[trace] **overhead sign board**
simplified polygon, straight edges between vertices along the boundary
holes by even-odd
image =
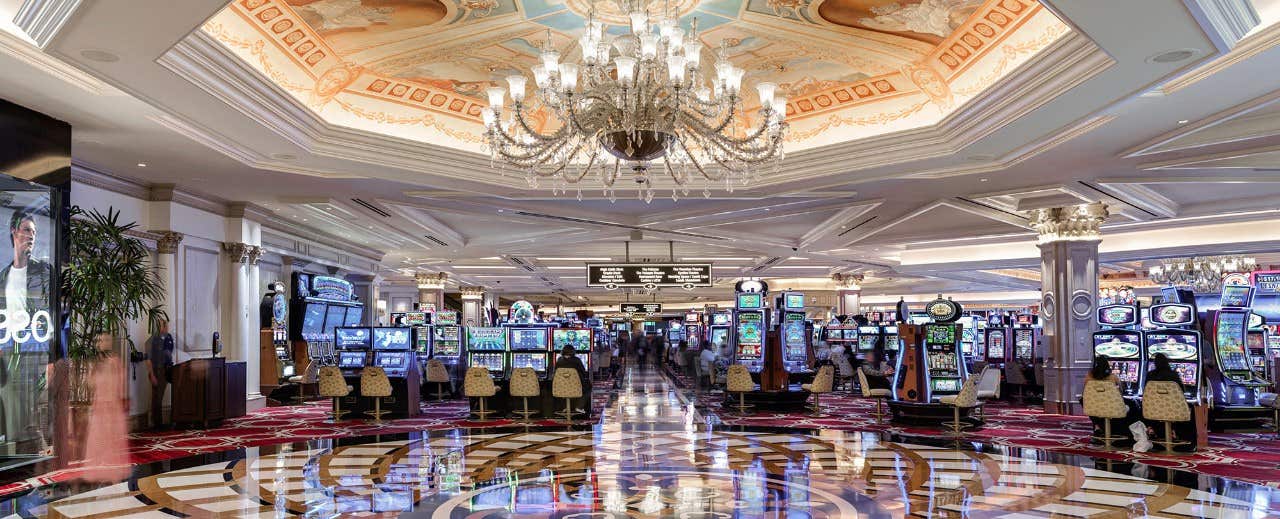
[[[1256,287],[1258,294],[1280,294],[1280,271],[1260,271],[1258,272],[1253,272],[1251,276],[1253,283]]]
[[[712,287],[711,263],[670,263],[666,264],[650,263],[609,263],[607,264],[587,264],[587,287],[602,287],[610,290],[620,288],[644,288],[675,287],[689,289],[700,287]]]
[[[661,313],[662,309],[662,305],[659,303],[624,303],[620,305],[620,311],[626,313],[647,313],[645,314]]]

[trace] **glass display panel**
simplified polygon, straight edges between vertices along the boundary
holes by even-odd
[[[335,329],[335,344],[338,349],[370,349],[372,342],[372,334],[370,328],[364,327],[340,327]]]
[[[468,347],[473,350],[482,350],[505,351],[507,334],[505,328],[495,327],[467,327],[468,339]]]
[[[521,353],[517,352],[512,354],[512,368],[531,367],[536,371],[542,372],[546,371],[547,365],[547,353],[537,353],[529,352]]]
[[[373,350],[396,351],[408,351],[411,347],[411,329],[399,327],[375,327],[373,330]]]
[[[1112,359],[1135,359],[1140,357],[1140,335],[1136,333],[1097,333],[1093,335],[1095,355]]]
[[[591,332],[589,330],[569,329],[557,329],[552,332],[553,349],[558,351],[566,345],[572,345],[576,351],[590,351]]]
[[[544,328],[510,328],[509,344],[510,350],[517,350],[528,351],[533,350],[542,351],[546,351],[548,346],[548,329]]]
[[[1163,353],[1171,360],[1198,359],[1199,355],[1198,337],[1193,334],[1178,334],[1158,332],[1148,332],[1147,337],[1147,354],[1149,358],[1158,353]]]

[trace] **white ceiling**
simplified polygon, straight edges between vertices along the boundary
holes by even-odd
[[[1034,237],[1023,226],[1026,208],[1077,200],[1108,202],[1113,214],[1106,233],[1124,236],[1118,262],[1177,253],[1211,253],[1248,240],[1207,224],[1244,225],[1273,222],[1258,229],[1280,229],[1276,200],[1280,198],[1280,30],[1260,1],[1264,24],[1228,49],[1215,47],[1215,28],[1200,25],[1179,2],[1148,0],[1117,2],[1044,1],[1077,35],[1044,61],[1030,63],[997,89],[1001,96],[976,99],[929,132],[904,132],[788,156],[778,181],[705,198],[697,190],[679,198],[603,200],[598,190],[553,197],[547,189],[529,190],[517,178],[501,189],[467,176],[491,174],[487,160],[461,152],[335,133],[324,126],[297,127],[286,103],[264,105],[266,97],[236,101],[173,70],[174,53],[205,20],[226,5],[224,0],[133,0],[126,2],[82,2],[40,50],[26,39],[0,30],[1,96],[73,123],[76,162],[104,172],[262,205],[287,220],[385,252],[384,265],[393,278],[415,270],[447,270],[456,281],[520,293],[556,292],[605,302],[626,296],[585,289],[581,267],[582,261],[536,259],[551,257],[605,257],[621,261],[635,230],[643,239],[630,242],[630,259],[745,258],[716,261],[716,276],[727,283],[740,276],[824,278],[835,272],[869,273],[866,291],[877,294],[1035,289],[1039,282],[983,270],[1034,267]],[[1203,231],[1202,245],[1163,246],[1167,229]],[[661,294],[660,299],[724,298],[726,284],[715,289]],[[1147,58],[1175,49],[1193,49],[1196,57],[1167,65]],[[270,89],[248,69],[236,78],[264,96]],[[108,51],[121,59],[107,63],[84,58],[84,50]],[[398,163],[351,150],[377,144]],[[0,16],[16,11],[20,0],[0,0]],[[1250,247],[1273,247],[1280,236],[1260,236]],[[1138,36],[1132,27],[1152,28]]]

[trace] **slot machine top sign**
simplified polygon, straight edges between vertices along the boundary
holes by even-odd
[[[941,323],[948,323],[956,321],[961,315],[961,308],[959,304],[949,299],[944,299],[940,294],[937,299],[928,303],[925,307],[927,315],[936,322]]]
[[[673,263],[664,264],[654,263],[631,264],[627,263],[612,263],[608,264],[587,264],[587,287],[601,287],[611,290],[619,288],[642,288],[651,289],[663,287],[683,288],[687,290],[699,287],[712,287],[711,264]]]

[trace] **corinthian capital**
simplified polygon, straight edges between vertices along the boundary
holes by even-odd
[[[1074,206],[1040,209],[1029,211],[1029,226],[1039,233],[1039,243],[1047,243],[1059,241],[1085,241],[1101,239],[1100,227],[1109,215],[1106,204],[1099,202]]]
[[[185,236],[181,233],[172,231],[158,231],[159,237],[157,240],[157,252],[160,254],[176,254],[180,243]]]

